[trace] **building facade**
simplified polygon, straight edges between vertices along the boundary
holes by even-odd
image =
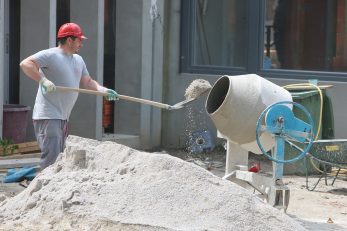
[[[62,23],[70,21],[78,23],[88,38],[80,52],[86,63],[91,76],[98,81],[122,94],[166,103],[171,105],[183,100],[186,88],[195,79],[201,78],[207,80],[212,84],[222,75],[235,75],[255,73],[281,86],[289,84],[304,83],[313,78],[323,85],[334,85],[326,91],[332,100],[334,110],[335,138],[347,138],[347,124],[344,119],[347,81],[347,0],[223,0],[219,1],[197,0],[131,0],[0,0],[0,72],[2,76],[0,86],[3,93],[0,97],[0,106],[10,103],[33,106],[37,89],[37,84],[25,76],[19,69],[20,60],[42,49],[56,46],[56,31]],[[136,148],[147,149],[158,147],[185,147],[191,131],[208,130],[215,136],[215,127],[204,111],[204,98],[198,100],[186,109],[170,111],[122,100],[109,104],[99,97],[80,94],[70,119],[70,134],[102,140],[114,140]],[[29,118],[27,140],[34,140],[34,134]]]

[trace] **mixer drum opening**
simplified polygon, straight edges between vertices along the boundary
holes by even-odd
[[[209,114],[212,114],[220,108],[224,101],[226,96],[228,93],[230,85],[230,81],[228,77],[226,76],[224,76],[217,80],[210,92],[206,103],[206,109]]]

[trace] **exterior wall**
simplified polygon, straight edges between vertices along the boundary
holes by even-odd
[[[207,80],[212,84],[221,76],[207,75],[200,75],[179,73],[180,27],[180,1],[171,1],[168,8],[166,17],[170,17],[170,21],[167,25],[167,39],[165,42],[165,59],[164,63],[165,75],[164,94],[164,101],[171,105],[184,99],[185,88],[195,79],[201,78]],[[222,140],[216,138],[216,128],[207,114],[205,108],[206,96],[193,103],[192,106],[179,111],[163,113],[162,146],[169,148],[185,147],[189,128],[196,124],[195,128],[208,128],[212,133],[219,144]],[[335,86],[326,92],[330,97],[333,104],[335,131],[335,138],[347,138],[347,124],[345,120],[345,115],[347,112],[346,102],[347,96],[347,90],[346,92],[347,83],[340,82],[318,81],[321,85],[331,84]],[[281,86],[289,84],[304,82],[299,80],[269,79],[271,81]],[[261,76],[265,78],[266,76]]]
[[[164,8],[165,0],[160,0],[156,1],[144,1],[142,12],[142,51],[141,86],[141,92],[142,98],[149,99],[159,102],[163,101],[163,62],[164,53],[163,51],[165,20],[162,16],[164,15]],[[146,149],[161,146],[161,140],[162,116],[163,111],[155,107],[151,107],[147,105],[141,105],[141,146]],[[151,14],[149,9],[153,9],[153,8],[157,10]]]
[[[180,46],[180,1],[157,0],[162,19],[151,21],[149,11],[151,5],[150,1],[133,0],[135,1],[117,0],[116,25],[116,74],[115,78],[116,90],[121,94],[154,100],[172,105],[184,99],[185,90],[192,81],[199,78],[206,79],[212,84],[221,76],[214,75],[179,74]],[[166,148],[184,147],[190,131],[202,129],[209,129],[216,138],[216,129],[205,111],[205,96],[184,109],[173,111],[162,110],[145,105],[123,101],[116,102],[115,133],[136,135],[142,139],[141,148],[149,148],[161,145]],[[73,0],[71,4],[71,20],[81,25],[88,39],[84,43],[81,53],[93,78],[102,84],[103,48],[103,0]],[[49,26],[52,22],[49,10],[53,1],[39,0],[21,1],[21,59],[42,49],[48,48],[52,42],[52,33]],[[81,94],[71,115],[70,133],[91,138],[101,139],[101,97]],[[347,83],[321,81],[320,84],[333,84],[333,88],[327,91],[333,102],[335,125],[335,138],[347,138],[347,124],[344,119],[347,109],[344,105],[347,94],[345,90]],[[20,103],[33,107],[37,89],[37,83],[28,78],[21,72],[20,87]],[[303,82],[298,80],[269,79],[279,85]],[[34,136],[30,113],[28,124],[28,140],[33,140]]]
[[[84,47],[80,50],[80,54],[83,58],[87,66],[90,76],[101,84],[103,83],[103,74],[102,70],[103,66],[103,23],[103,1],[85,0],[75,0],[71,2],[71,11],[70,13],[71,21],[80,25],[84,33],[88,39],[84,41]],[[94,95],[79,94],[79,97],[70,117],[70,134],[78,135],[90,138],[94,138],[101,139],[102,119],[102,98]]]
[[[116,21],[116,76],[112,76],[116,83],[116,90],[121,94],[158,101],[162,101],[162,30],[162,24],[156,27],[156,22],[151,21],[149,11],[152,3],[148,1],[144,2],[140,0],[132,1],[118,0],[117,4]],[[70,2],[71,15],[71,21],[80,24],[88,38],[80,52],[86,63],[91,76],[100,83],[103,84],[103,26],[104,0],[75,0]],[[24,1],[21,7],[22,14],[21,19],[21,60],[38,51],[55,45],[55,17],[55,8],[56,0],[46,1],[35,0],[30,2]],[[116,135],[129,134],[143,148],[149,148],[160,145],[161,119],[161,110],[145,105],[120,100],[116,103],[115,134],[114,139],[119,140]],[[70,117],[70,134],[78,135],[90,138],[102,139],[102,98],[90,95],[80,94]],[[36,83],[21,73],[20,92],[20,103],[33,107],[37,89]],[[28,131],[28,140],[35,139],[31,121],[32,114],[30,111]],[[161,2],[159,7],[162,12],[163,1],[157,1]]]
[[[166,31],[168,35],[165,42],[164,75],[165,80],[163,92],[164,92],[164,101],[171,105],[184,100],[184,94],[186,89],[193,80],[200,78],[207,80],[212,84],[220,77],[218,76],[208,75],[186,74],[179,73],[180,37],[180,1],[170,1],[167,11],[166,17],[170,18],[169,23],[165,25],[169,28]],[[207,96],[205,96],[193,102],[190,106],[180,110],[167,112],[163,112],[162,142],[162,146],[171,148],[184,147],[190,131],[191,130],[207,129],[211,131],[214,136],[216,136],[216,131],[211,120],[205,112],[204,105]]]
[[[133,0],[135,1],[118,0],[116,8],[116,58],[115,69],[116,73],[115,80],[115,89],[121,94],[161,102],[162,100],[162,66],[163,21],[155,20],[151,21],[149,11],[151,5],[151,1]],[[121,100],[115,103],[115,134],[124,134],[140,137],[140,145],[142,149],[152,148],[161,144],[161,110],[150,106]],[[157,1],[159,14],[162,14],[164,1]]]
[[[98,81],[102,83],[102,54],[103,50],[99,42],[103,40],[102,34],[98,29],[103,28],[103,24],[100,25],[99,17],[103,12],[103,1],[84,0],[80,1],[71,1],[71,20],[81,25],[88,39],[81,50],[81,55],[84,59],[91,76]],[[52,43],[52,31],[50,31],[50,17],[50,1],[42,0],[34,0],[32,1],[23,1],[21,4],[21,60],[34,53],[40,50],[49,48]],[[70,118],[70,134],[78,135],[90,138],[101,138],[101,97],[80,94]],[[21,71],[20,88],[20,104],[31,106],[33,109],[38,84],[27,77]],[[32,114],[31,110],[28,120],[27,140],[34,140],[35,137],[31,120]],[[51,4],[55,4],[53,0]]]
[[[34,0],[30,1],[21,1],[21,35],[20,42],[21,46],[20,53],[20,59],[22,60],[30,55],[35,53],[40,50],[49,48],[49,20],[50,22],[49,8],[50,2],[45,0]],[[37,90],[38,88],[38,84],[26,76],[21,71],[20,84],[20,104],[29,106],[33,109],[34,104]],[[28,117],[27,140],[35,140],[35,137],[32,124],[32,109]]]
[[[118,0],[116,3],[116,35],[115,82],[115,89],[120,94],[137,97],[141,97],[141,73],[142,25],[142,0],[126,1],[128,0]],[[120,100],[115,103],[115,133],[136,135],[140,135],[140,120],[141,104]]]
[[[2,54],[5,54],[4,45],[4,4],[4,0],[0,0],[0,91],[3,92],[4,84],[4,55]],[[2,139],[3,123],[3,113],[1,113],[0,116],[0,136]],[[0,94],[0,110],[3,111],[4,94]]]

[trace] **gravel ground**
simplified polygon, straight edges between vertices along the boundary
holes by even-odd
[[[322,179],[314,191],[310,191],[306,189],[306,176],[290,175],[284,176],[283,181],[290,189],[290,199],[287,211],[287,214],[299,221],[306,229],[311,230],[334,231],[347,230],[347,172],[343,172],[335,182],[333,186],[331,185],[332,179],[328,177],[328,186]],[[172,155],[197,164],[218,176],[223,177],[225,173],[225,150],[221,148],[218,148],[214,151],[209,153],[197,154],[190,154],[183,150],[169,150],[163,151]],[[272,164],[263,155],[254,155],[250,154],[249,158],[249,162],[259,162],[261,166],[262,171],[267,172],[272,172]],[[309,185],[313,185],[317,180],[319,176],[310,176],[308,179]]]

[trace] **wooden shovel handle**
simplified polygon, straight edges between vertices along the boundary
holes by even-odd
[[[74,92],[90,94],[102,96],[107,96],[107,93],[100,92],[98,91],[85,89],[75,88],[68,87],[56,86],[56,90],[64,92]]]
[[[171,110],[171,106],[167,104],[165,104],[158,102],[153,101],[139,98],[123,95],[118,95],[119,99],[135,102],[136,102],[148,105],[154,106],[160,108],[169,110],[170,108]]]
[[[171,109],[171,107],[170,105],[157,102],[149,100],[139,98],[123,95],[118,94],[118,98],[120,99],[129,101],[136,102],[149,105],[164,109]],[[106,96],[109,94],[101,92],[93,90],[84,89],[67,87],[57,86],[56,85],[56,90],[66,92],[76,92],[90,94],[102,96]]]

